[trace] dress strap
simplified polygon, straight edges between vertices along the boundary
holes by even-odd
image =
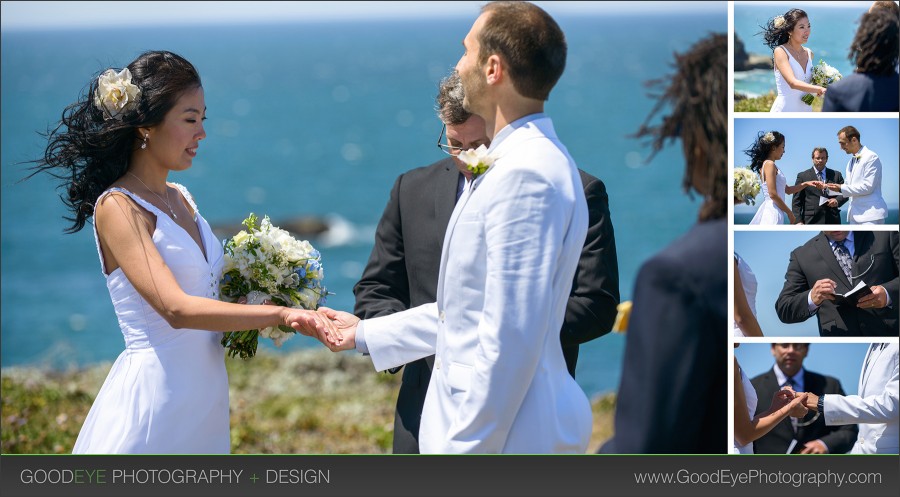
[[[187,201],[191,207],[193,211],[193,217],[196,218],[196,215],[200,213],[195,202],[192,196],[189,192],[186,187],[178,183],[171,183],[171,185],[175,187],[180,191],[182,195]]]
[[[158,218],[166,216],[157,207],[124,188],[118,187],[111,187],[103,192],[97,199],[94,205],[95,206],[93,218],[93,229],[95,241],[101,265],[101,271],[104,276],[108,276],[105,265],[105,261],[99,241],[99,237],[97,229],[96,216],[96,206],[100,204],[105,197],[114,192],[119,192],[125,194],[138,204],[152,213]]]

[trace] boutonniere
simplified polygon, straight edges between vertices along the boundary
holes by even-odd
[[[862,154],[855,154],[854,153],[853,158],[858,161],[859,159],[860,161],[861,155]]]
[[[486,145],[481,145],[476,149],[471,149],[461,152],[458,156],[459,159],[465,163],[468,170],[472,172],[474,177],[476,177],[482,174],[494,163],[495,159],[488,154]]]

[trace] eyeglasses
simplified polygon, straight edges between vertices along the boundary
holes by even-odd
[[[464,150],[466,150],[462,147],[457,147],[449,145],[444,142],[444,137],[446,130],[446,125],[443,125],[441,131],[439,138],[437,142],[437,146],[444,152],[449,155],[456,156]]]

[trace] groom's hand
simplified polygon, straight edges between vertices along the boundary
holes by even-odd
[[[834,300],[834,291],[836,287],[836,283],[832,280],[827,278],[816,281],[811,290],[811,299],[816,306],[820,306],[824,300]]]
[[[321,313],[330,320],[337,328],[344,338],[336,344],[325,344],[334,352],[353,349],[356,347],[355,338],[356,329],[359,319],[351,313],[340,311],[325,307],[320,307],[317,312]]]
[[[818,412],[817,404],[818,405],[819,396],[807,392],[807,396],[804,402],[805,407],[814,411]]]

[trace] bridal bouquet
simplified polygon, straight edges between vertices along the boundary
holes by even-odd
[[[323,284],[324,273],[319,252],[308,242],[296,240],[286,231],[272,225],[267,215],[260,221],[253,213],[241,223],[248,229],[241,231],[224,244],[225,257],[224,274],[220,284],[221,299],[230,302],[242,301],[246,298],[246,304],[262,304],[267,301],[287,307],[314,310],[325,303],[327,292]],[[272,339],[278,347],[296,331],[286,325],[266,328],[223,333],[221,344],[228,349],[229,357],[239,356],[243,359],[255,356],[259,336]]]
[[[826,87],[832,83],[841,79],[842,75],[838,70],[824,62],[824,60],[820,60],[818,64],[812,68],[811,83],[818,86]],[[814,99],[814,95],[807,93],[801,97],[801,100],[808,105],[812,105]]]
[[[755,205],[755,197],[759,194],[761,187],[759,176],[747,167],[742,167],[733,169],[733,196],[748,205]]]

